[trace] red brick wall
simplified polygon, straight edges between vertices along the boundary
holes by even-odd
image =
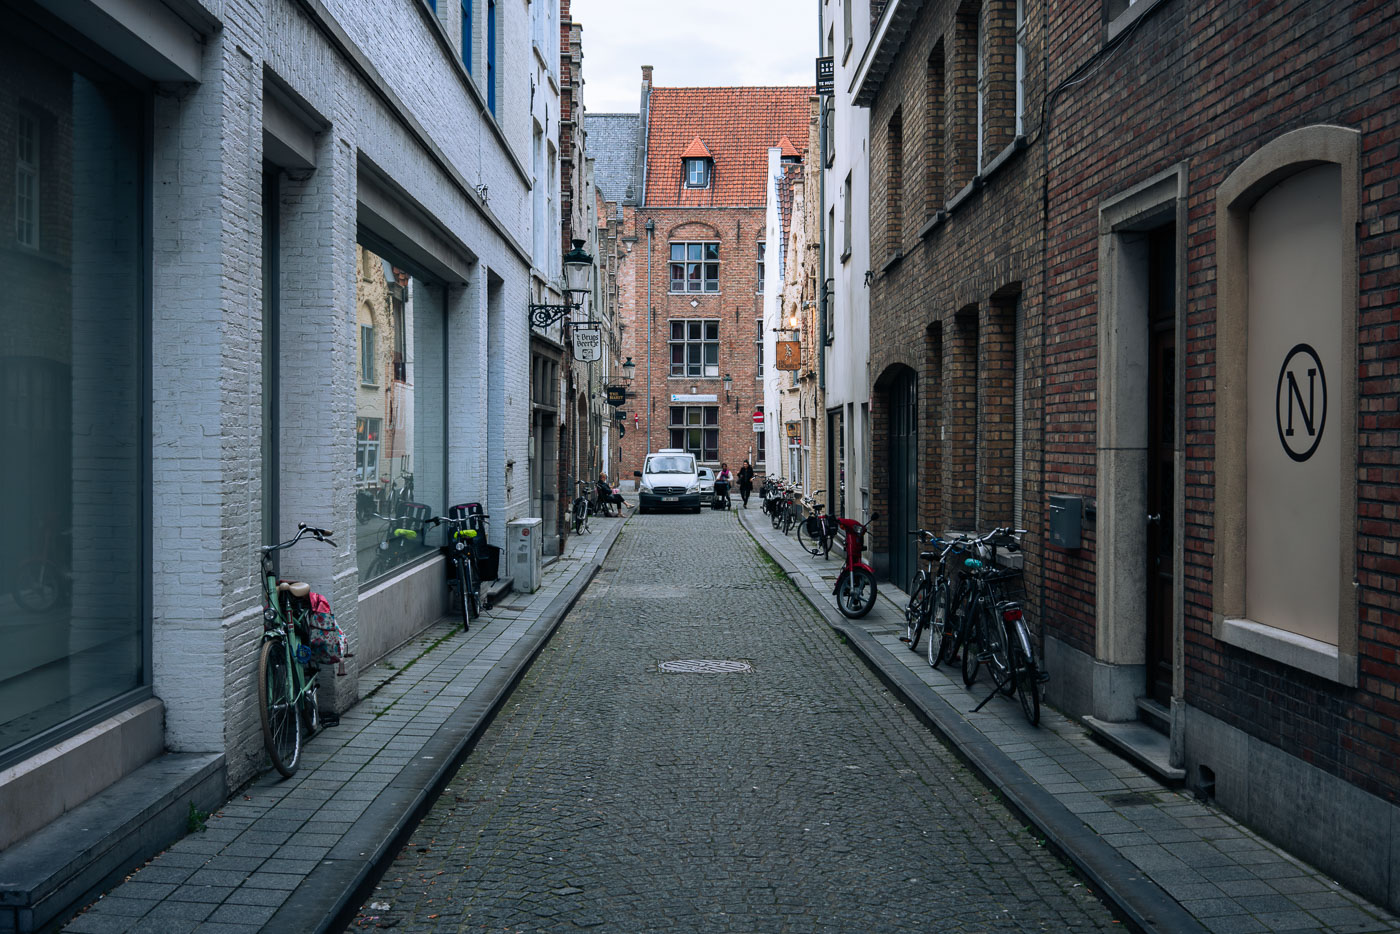
[[[757,293],[757,244],[764,236],[765,210],[761,208],[629,208],[637,238],[619,276],[625,352],[637,366],[632,390],[638,394],[625,408],[638,416],[635,427],[630,416],[623,448],[622,474],[625,479],[641,468],[646,449],[647,412],[652,413],[652,450],[668,447],[670,394],[676,393],[716,394],[718,402],[693,404],[719,406],[719,456],[735,474],[758,437],[752,429],[752,412],[762,404],[762,384],[757,378],[756,319],[762,316],[762,295]],[[670,323],[671,319],[719,319],[719,379],[670,378]],[[669,245],[672,240],[720,242],[719,293],[669,293]],[[646,400],[647,362],[647,237],[645,226],[648,219],[655,222],[651,260],[652,303],[656,311],[651,330],[651,399]],[[722,378],[726,372],[733,380],[727,400]],[[776,274],[776,245],[768,274]]]
[[[1400,800],[1400,561],[1400,410],[1400,267],[1395,264],[1400,224],[1400,107],[1394,80],[1400,13],[1392,3],[1364,2],[1319,4],[1293,0],[1272,5],[1161,3],[1143,18],[1101,67],[1059,97],[1051,111],[1049,345],[1045,362],[1046,468],[1058,489],[1094,496],[1095,461],[1098,205],[1178,161],[1189,164],[1185,332],[1186,529],[1186,701],[1223,721],[1391,801]],[[1224,179],[1261,145],[1292,129],[1325,122],[1361,132],[1358,337],[1357,589],[1360,608],[1360,686],[1348,689],[1219,643],[1212,637],[1216,275],[1215,192]],[[1093,538],[1081,552],[1047,565],[1049,617],[1071,643],[1093,650]],[[1106,42],[1100,2],[1058,3],[1050,25],[1053,48],[1076,51],[1055,57],[1049,84],[1056,86]]]

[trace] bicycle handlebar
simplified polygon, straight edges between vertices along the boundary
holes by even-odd
[[[309,535],[317,540],[336,548],[336,543],[329,537],[334,534],[332,530],[316,528],[309,526],[304,523],[298,523],[298,531],[295,537],[285,542],[269,546],[261,546],[261,551],[266,554],[291,547],[296,544],[305,536]]]

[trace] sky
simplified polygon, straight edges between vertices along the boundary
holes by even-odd
[[[654,65],[653,84],[664,87],[752,85],[814,85],[814,61],[818,54],[818,0],[571,0],[571,18],[582,25],[584,104],[590,113],[634,113],[638,112],[642,65]]]

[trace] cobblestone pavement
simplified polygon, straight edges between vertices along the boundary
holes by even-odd
[[[727,512],[639,516],[629,520],[601,572],[562,625],[350,926],[351,930],[634,931],[1078,931],[1118,929],[1105,906],[861,665]],[[752,668],[741,672],[668,672],[663,663],[683,660],[741,661]]]

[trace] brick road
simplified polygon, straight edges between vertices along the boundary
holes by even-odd
[[[1019,931],[1121,930],[1104,906],[851,654],[728,513],[632,517],[604,566],[352,923],[351,929],[539,931]],[[735,673],[670,673],[660,663],[689,659],[745,662],[752,670]]]

